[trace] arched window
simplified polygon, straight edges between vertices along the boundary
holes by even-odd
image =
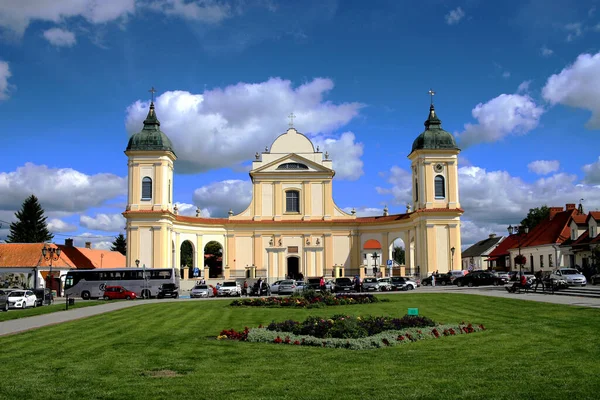
[[[151,200],[152,198],[152,179],[149,177],[144,177],[142,180],[142,200]]]
[[[298,213],[300,212],[299,201],[299,192],[294,190],[291,190],[286,192],[286,212],[291,213]]]
[[[439,175],[438,174],[435,178],[435,198],[437,199],[441,199],[445,198],[445,180],[443,176]]]
[[[293,163],[286,163],[282,164],[277,167],[277,170],[308,170],[308,168],[305,164],[292,162]]]

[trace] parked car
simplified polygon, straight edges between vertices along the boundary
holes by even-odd
[[[296,281],[291,279],[281,280],[278,290],[278,294],[291,294],[295,292],[296,290]]]
[[[456,278],[453,283],[459,287],[466,286],[472,287],[474,286],[489,285],[493,285],[497,286],[506,284],[508,282],[504,279],[496,276],[490,272],[473,272],[468,274],[461,277]]]
[[[198,284],[194,286],[190,292],[190,298],[203,298],[214,297],[213,288],[212,289],[209,285],[203,284]]]
[[[354,285],[351,279],[346,277],[339,277],[341,278],[336,278],[335,281],[334,292],[338,293],[341,292],[350,292],[355,290],[355,289]]]
[[[380,291],[379,285],[379,281],[375,278],[364,278],[363,282],[362,283],[362,289],[364,292],[375,291]]]
[[[128,290],[122,286],[106,286],[104,292],[103,296],[104,300],[126,299],[129,300],[136,299],[137,295],[132,291]]]
[[[279,280],[270,285],[270,289],[272,294],[279,294],[279,292],[280,286],[283,281],[281,280]]]
[[[596,274],[591,276],[590,281],[591,284],[594,285],[600,284],[600,274]]]
[[[440,285],[442,286],[451,285],[453,281],[453,275],[446,273],[444,274],[434,274],[427,277],[423,279],[422,280],[421,282],[423,286],[432,286],[432,276],[436,277],[435,278],[435,286]]]
[[[54,300],[51,290],[49,288],[43,289],[45,288],[42,288],[38,289],[31,289],[29,290],[33,291],[37,298],[36,303],[37,306],[41,306],[47,304],[51,304],[55,301]]]
[[[9,308],[20,308],[24,309],[28,307],[37,307],[37,298],[33,291],[29,290],[11,290],[8,294],[8,298]]]
[[[157,298],[164,298],[168,297],[173,298],[178,298],[179,296],[179,288],[173,283],[165,283],[160,285],[159,291],[157,295]]]
[[[8,295],[9,291],[1,290],[0,291],[0,311],[2,311],[6,312],[9,310],[9,306]]]
[[[298,280],[297,279],[296,284],[295,292],[299,292],[303,291],[306,287],[306,283],[303,281]]]
[[[249,296],[269,296],[271,295],[271,291],[270,286],[267,282],[263,281],[259,291],[259,283],[257,280],[250,288]]]
[[[308,278],[306,282],[306,288],[309,289],[316,290],[320,290],[320,282],[321,278],[319,277],[315,277],[311,278]]]
[[[393,287],[390,281],[390,280],[389,276],[388,278],[379,278],[378,280],[379,286],[379,290],[382,291],[389,291],[393,290]]]
[[[241,295],[241,287],[239,283],[235,281],[225,281],[218,290],[218,296],[227,296],[231,297],[232,296],[236,296],[240,297]]]
[[[392,286],[392,290],[396,291],[403,290],[412,290],[416,288],[416,283],[414,282],[411,283],[402,277],[390,277],[390,283]]]
[[[404,279],[412,281],[416,283],[416,287],[420,287],[422,284],[422,282],[420,278],[418,277],[413,277],[403,276]]]
[[[465,275],[467,271],[459,270],[452,270],[448,272],[448,276],[449,275],[452,282],[453,284],[455,279],[461,277]]]
[[[327,280],[325,284],[326,288],[326,291],[333,292],[334,292],[335,285],[335,281],[333,279],[331,280]]]
[[[498,277],[501,278],[503,278],[508,281],[509,279],[510,281],[510,276],[508,272],[506,271],[493,271],[492,273]]]
[[[580,273],[577,269],[571,268],[559,268],[553,272],[550,276],[551,279],[562,279],[566,280],[568,285],[575,286],[586,286],[587,281],[584,275]]]

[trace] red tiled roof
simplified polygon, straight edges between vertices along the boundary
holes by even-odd
[[[52,262],[52,266],[56,268],[69,268],[86,269],[124,267],[126,263],[126,258],[120,253],[107,250],[80,248],[71,246],[39,243],[10,243],[6,244],[0,244],[0,268],[19,267],[49,267],[50,263],[43,258],[41,251],[44,246],[55,248],[59,248],[61,251],[60,259]]]
[[[587,225],[587,221],[588,215],[584,214],[578,214],[572,216],[573,221],[578,225]]]
[[[372,239],[366,241],[363,247],[363,249],[368,250],[377,250],[382,248],[381,244],[376,240]]]
[[[489,255],[489,259],[496,259],[505,256],[509,255],[509,250],[518,246],[518,235],[508,235]]]
[[[546,219],[533,228],[525,237],[522,241],[521,247],[529,247],[548,244],[559,244],[570,238],[570,232],[569,223],[572,217],[579,213],[576,209],[566,211],[562,211],[555,214],[552,219]]]
[[[589,218],[592,218],[597,221],[600,221],[600,211],[590,211],[588,214],[587,219],[586,217],[586,222],[589,222]]]

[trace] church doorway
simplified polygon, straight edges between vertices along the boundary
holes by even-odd
[[[302,278],[299,267],[299,258],[297,257],[288,257],[287,260],[287,277],[290,279],[300,280]]]

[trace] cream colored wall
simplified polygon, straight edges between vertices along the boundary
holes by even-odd
[[[436,244],[437,262],[434,268],[441,273],[450,271],[450,265],[451,255],[449,243],[449,237],[448,226],[436,226]]]
[[[127,208],[131,210],[172,210],[173,170],[173,162],[175,158],[173,154],[169,152],[135,151],[137,152],[127,152],[128,158],[128,203]],[[141,200],[141,191],[142,181],[145,176],[152,178],[152,200]],[[169,180],[172,186],[169,189]]]
[[[333,259],[334,265],[342,265],[347,268],[351,267],[350,262],[350,241],[348,235],[333,235]]]
[[[235,240],[236,250],[236,258],[235,265],[230,267],[240,271],[245,270],[245,266],[251,266],[254,264],[253,251],[253,240],[252,236],[236,236]]]
[[[540,255],[543,255],[544,263],[543,271],[552,271],[559,266],[566,265],[562,261],[562,254],[559,246],[547,245],[530,247],[521,248],[521,254],[525,256],[527,260],[525,265],[523,265],[523,271],[531,271],[531,255],[534,259],[534,272],[540,270]],[[510,254],[511,270],[519,270],[519,266],[514,264],[514,258],[518,255],[519,251],[518,249],[510,249]],[[549,255],[552,255],[553,263],[552,267],[549,266]]]
[[[592,237],[596,237],[599,233],[599,227],[597,222],[594,218],[590,218],[589,221],[588,226],[590,230],[590,235],[592,235]]]
[[[139,257],[135,258],[140,260],[140,267],[145,264],[149,268],[154,268],[154,255],[153,248],[154,250],[153,232],[152,228],[141,227],[143,228],[139,228],[139,235],[140,241],[138,245],[139,253]]]
[[[311,215],[314,217],[322,217],[324,214],[324,206],[323,208],[324,201],[323,184],[320,182],[314,183],[314,181],[311,185],[312,194],[311,199],[312,203],[311,204],[312,211]]]
[[[273,195],[273,183],[263,182],[262,185],[262,217],[272,217],[273,215],[274,198]]]

